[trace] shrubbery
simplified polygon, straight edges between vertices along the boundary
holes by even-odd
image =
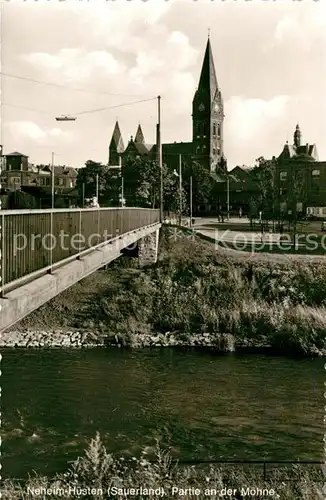
[[[325,351],[326,313],[326,265],[308,263],[304,265],[293,262],[272,265],[235,260],[218,253],[200,241],[183,240],[175,243],[167,242],[163,248],[161,259],[157,265],[139,270],[134,262],[130,267],[116,263],[111,268],[112,283],[101,300],[106,325],[114,331],[118,325],[119,334],[125,334],[127,340],[139,331],[166,332],[170,331],[191,334],[198,332],[221,333],[232,333],[242,343],[246,338],[249,343],[268,344],[283,351],[305,354],[314,354]]]
[[[163,451],[157,443],[154,459],[149,462],[145,449],[142,453],[140,458],[127,462],[123,457],[116,458],[107,453],[98,433],[96,438],[92,439],[83,457],[78,459],[66,473],[60,474],[52,479],[36,475],[28,479],[24,485],[20,485],[13,481],[4,480],[1,491],[3,500],[26,500],[32,497],[28,489],[33,490],[40,488],[52,490],[51,499],[56,500],[65,498],[59,494],[59,489],[65,490],[69,488],[91,489],[102,490],[103,494],[96,494],[82,495],[84,499],[101,500],[113,497],[107,493],[109,487],[126,488],[164,488],[167,499],[177,498],[171,494],[172,487],[184,488],[198,488],[203,492],[207,489],[215,489],[220,491],[224,488],[239,489],[249,487],[274,490],[275,494],[263,496],[268,500],[310,500],[319,498],[323,482],[321,470],[314,469],[309,471],[301,466],[296,465],[286,470],[276,470],[268,472],[268,478],[263,479],[262,468],[257,468],[246,471],[239,466],[216,467],[212,466],[202,467],[182,467],[172,461],[168,451]],[[209,496],[201,494],[195,497],[199,500],[206,498],[225,498],[225,495]],[[46,500],[49,496],[45,494],[37,494],[38,500]],[[140,494],[131,496],[137,500],[148,497]],[[122,499],[127,497],[117,493],[114,498]],[[246,495],[246,500],[254,499],[258,496]],[[192,498],[187,495],[182,498]],[[231,498],[244,498],[239,496]]]

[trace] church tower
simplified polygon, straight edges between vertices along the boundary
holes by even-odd
[[[116,122],[115,126],[109,147],[109,165],[117,165],[119,164],[119,160],[120,154],[124,152],[124,145],[123,141],[118,122]]]
[[[208,168],[210,172],[215,172],[217,166],[223,159],[223,126],[224,114],[222,94],[218,86],[215,70],[214,62],[211,48],[210,39],[208,38],[205,54],[198,86],[193,99],[193,111],[192,115],[193,123],[193,137],[194,159]]]

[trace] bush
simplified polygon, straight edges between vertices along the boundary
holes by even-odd
[[[85,451],[84,457],[78,459],[66,473],[58,474],[53,480],[36,475],[29,478],[24,487],[13,481],[7,480],[3,481],[2,500],[25,500],[30,497],[28,489],[42,488],[53,491],[51,498],[58,500],[63,497],[59,493],[59,489],[77,488],[86,490],[94,487],[94,492],[82,497],[96,500],[112,498],[107,488],[153,488],[151,489],[163,488],[167,498],[175,498],[172,494],[172,487],[183,489],[191,487],[201,489],[201,494],[195,496],[200,500],[207,498],[225,498],[225,496],[204,493],[208,489],[215,489],[220,491],[224,488],[236,489],[240,491],[247,486],[263,489],[274,490],[275,494],[263,496],[268,500],[278,498],[284,500],[310,500],[319,497],[323,482],[322,472],[318,470],[308,470],[296,465],[286,471],[276,470],[269,472],[269,480],[263,480],[261,469],[245,470],[235,466],[219,467],[210,466],[204,467],[182,467],[173,462],[170,453],[162,449],[157,441],[152,462],[144,449],[139,458],[133,457],[132,461],[127,462],[123,457],[117,458],[108,454],[98,432]],[[138,492],[133,498],[140,499],[149,496]],[[114,498],[120,499],[127,498],[118,491]],[[49,497],[45,494],[40,494],[37,498],[44,500]],[[258,498],[254,495],[245,495],[249,499]],[[284,482],[285,477],[292,480]]]

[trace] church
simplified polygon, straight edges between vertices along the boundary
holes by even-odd
[[[208,173],[215,174],[217,169],[226,172],[226,161],[223,149],[223,133],[224,111],[222,93],[217,81],[210,40],[208,38],[200,76],[198,86],[195,92],[192,104],[192,142],[177,142],[162,144],[162,155],[163,161],[168,167],[173,169],[177,167],[181,153],[183,162],[197,162],[206,168]],[[146,143],[140,124],[138,128],[135,137],[131,137],[127,147],[125,147],[118,122],[116,122],[109,148],[109,166],[123,164],[124,158],[131,156],[140,156],[152,160],[156,159],[158,146]]]

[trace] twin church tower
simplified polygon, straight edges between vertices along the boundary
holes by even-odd
[[[192,108],[192,142],[186,142],[162,144],[162,150],[163,162],[174,168],[177,164],[180,153],[184,162],[195,161],[203,165],[210,172],[215,172],[217,168],[226,170],[226,163],[223,152],[223,130],[224,112],[222,95],[217,81],[210,41],[209,37],[208,39],[198,86],[193,99]],[[132,137],[125,149],[118,122],[116,122],[109,148],[109,165],[118,165],[127,156],[131,155],[144,156],[150,159],[156,159],[156,145],[146,144],[140,124],[134,139]]]

